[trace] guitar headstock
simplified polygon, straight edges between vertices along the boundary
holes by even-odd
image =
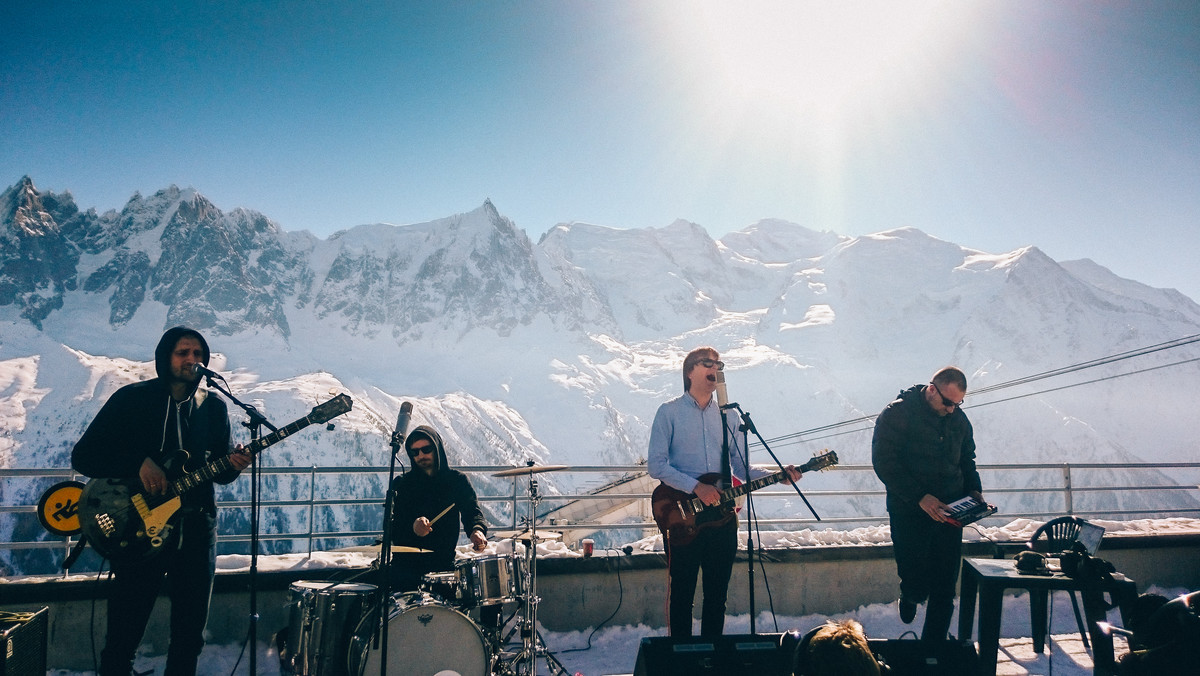
[[[316,424],[323,423],[352,409],[352,400],[350,396],[344,393],[336,396],[328,401],[313,408],[307,418],[312,423]]]
[[[801,472],[820,471],[838,464],[838,458],[836,452],[831,450],[826,449],[816,455],[799,468]]]

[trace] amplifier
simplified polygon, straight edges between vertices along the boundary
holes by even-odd
[[[20,613],[19,615],[32,614],[27,620],[13,620],[17,615],[10,612],[0,612],[0,676],[45,676],[47,670],[46,661],[49,607],[44,607],[34,613]]]

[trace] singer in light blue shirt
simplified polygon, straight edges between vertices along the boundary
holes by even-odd
[[[701,475],[723,475],[722,433],[728,432],[731,476],[747,479],[743,436],[738,434],[738,416],[732,411],[722,411],[717,399],[718,375],[724,368],[716,349],[701,346],[685,356],[682,372],[685,394],[660,405],[652,426],[648,451],[648,472],[670,489],[681,492],[681,496],[667,495],[663,505],[691,494],[710,506],[721,502],[721,486],[699,481]],[[731,516],[726,519],[709,522],[688,536],[676,531],[677,541],[672,542],[672,531],[660,521],[668,564],[668,626],[671,637],[686,637],[692,634],[694,596],[700,569],[704,569],[701,636],[720,636],[723,632],[728,585],[737,548],[737,520]],[[789,465],[788,472],[793,481],[799,479],[800,473]],[[661,487],[655,491],[655,504],[659,504]],[[759,470],[751,470],[756,477],[770,473]],[[723,414],[728,425],[722,427]]]
[[[656,413],[651,432],[648,454],[648,469],[651,476],[674,488],[689,493],[695,493],[699,477],[705,474],[722,472],[722,440],[724,433],[729,435],[729,449],[732,474],[742,480],[746,479],[744,437],[737,433],[739,421],[736,411],[722,411],[712,395],[702,407],[692,393],[688,392],[661,405]],[[724,430],[721,421],[722,413],[727,421]]]

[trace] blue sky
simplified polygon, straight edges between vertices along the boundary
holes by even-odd
[[[307,229],[320,236],[368,222],[416,223],[474,209],[487,198],[535,239],[558,222],[580,221],[616,227],[662,227],[682,217],[718,236],[770,217],[854,236],[907,225],[966,246],[997,253],[1032,244],[1059,260],[1089,257],[1123,276],[1200,296],[1200,2],[1011,0],[872,2],[641,0],[530,2],[96,2],[11,0],[0,5],[0,186],[30,175],[41,189],[72,192],[81,208],[118,209],[137,191],[147,194],[172,184],[195,188],[226,210],[241,206],[261,211],[288,230]]]

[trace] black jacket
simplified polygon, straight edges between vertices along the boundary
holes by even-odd
[[[459,529],[456,522],[460,521],[465,532],[480,528],[486,536],[487,525],[473,488],[464,474],[448,467],[446,454],[441,436],[431,427],[419,426],[408,435],[405,444],[407,449],[416,438],[423,437],[430,440],[435,450],[436,468],[432,476],[415,467],[394,480],[392,539],[393,544],[433,550],[433,565],[428,570],[447,570],[453,567],[455,549],[459,539]],[[451,504],[455,505],[434,524],[432,532],[423,538],[413,533],[413,522],[422,515],[432,520]]]
[[[116,391],[102,407],[72,450],[72,467],[81,474],[93,478],[136,478],[143,461],[149,457],[167,470],[168,479],[176,479],[184,470],[191,471],[230,452],[230,426],[225,402],[198,388],[190,399],[178,405],[172,400],[168,383],[171,351],[181,335],[200,335],[178,327],[164,334],[156,353],[157,378],[124,386]],[[204,484],[182,494],[182,506],[216,515],[213,484]],[[230,483],[239,474],[234,471],[215,478],[218,483]],[[205,353],[205,364],[208,358],[207,344],[200,337]],[[186,458],[180,452],[180,429]]]
[[[947,416],[939,416],[924,399],[925,385],[915,385],[903,391],[882,411],[876,420],[872,443],[872,460],[876,474],[887,488],[887,508],[889,512],[919,509],[918,503],[925,494],[931,494],[947,504],[973,491],[983,491],[976,465],[976,450],[971,423],[960,407]]]

